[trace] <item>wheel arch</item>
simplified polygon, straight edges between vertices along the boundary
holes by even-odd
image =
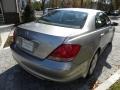
[[[90,61],[89,64],[88,70],[86,76],[89,77],[89,72],[93,58],[96,53],[98,53],[98,57],[101,53],[101,47],[98,47],[93,55],[93,56]]]

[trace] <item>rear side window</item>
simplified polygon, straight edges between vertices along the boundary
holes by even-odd
[[[99,15],[98,13],[95,20],[95,24],[96,28],[97,29],[109,26],[111,22],[109,18],[107,17],[108,16],[103,13],[99,13]]]

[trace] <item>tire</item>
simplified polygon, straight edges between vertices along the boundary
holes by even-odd
[[[87,77],[88,75],[88,77],[92,75],[94,72],[98,59],[99,56],[98,51],[94,56],[90,64],[90,68],[89,69]]]
[[[115,35],[113,35],[109,43],[109,44],[113,44],[112,43],[114,36]]]
[[[113,34],[109,43],[112,44],[112,43],[114,36],[115,31],[113,31]]]

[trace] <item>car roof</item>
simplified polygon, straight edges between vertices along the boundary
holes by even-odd
[[[85,12],[89,14],[91,14],[94,15],[92,14],[96,15],[96,13],[101,12],[103,11],[92,9],[80,8],[61,8],[59,9],[55,9],[57,10],[61,10],[74,11]]]

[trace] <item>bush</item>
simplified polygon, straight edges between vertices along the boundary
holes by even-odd
[[[41,3],[39,2],[36,2],[32,3],[32,6],[34,10],[40,11],[41,9]]]
[[[25,9],[23,13],[23,23],[30,22],[35,20],[35,16],[34,11],[31,5],[29,4],[27,4]]]

